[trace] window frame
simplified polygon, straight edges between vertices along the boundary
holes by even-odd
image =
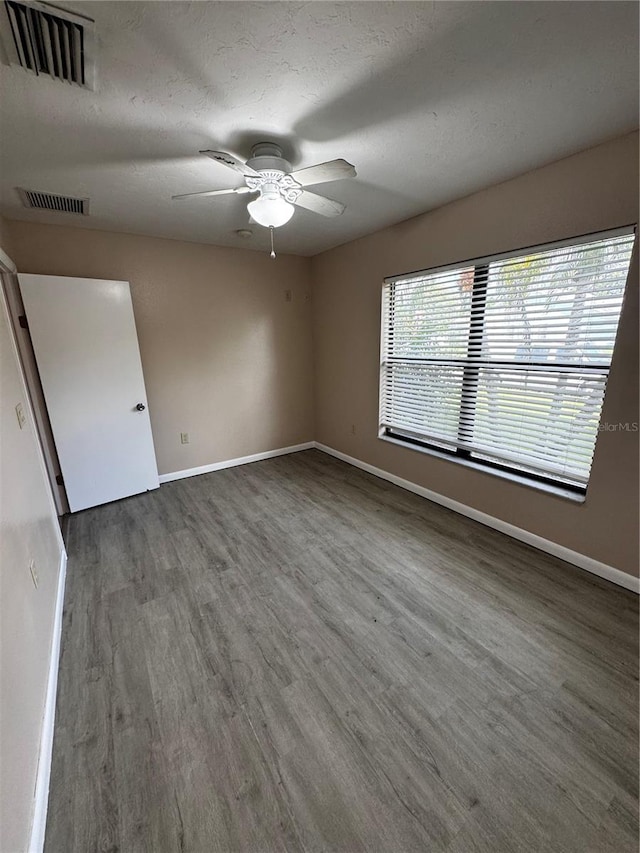
[[[632,261],[637,247],[637,223],[535,245],[391,276],[384,278],[381,294],[380,372],[378,437],[409,448],[428,452],[439,457],[523,483],[548,487],[561,494],[584,500],[590,480],[582,485],[506,463],[483,458],[470,448],[457,446],[452,448],[382,425],[385,385],[386,350],[391,321],[386,314],[386,306],[393,298],[385,296],[386,288],[393,288],[397,282],[452,270],[474,267],[474,271],[466,358],[462,360],[463,368],[458,424],[457,439],[462,441],[473,429],[473,419],[464,421],[460,413],[470,400],[473,404],[471,409],[475,417],[480,361],[477,356],[484,329],[487,288],[491,263],[556,249],[575,247],[602,239],[612,239],[633,234],[634,238],[610,364],[590,365],[593,370],[605,371],[605,388],[602,407],[606,398],[606,385],[615,353],[620,320],[624,307]],[[487,364],[498,364],[499,360],[488,360]],[[504,366],[513,366],[514,362],[506,361]],[[597,434],[594,446],[594,458],[597,445]],[[549,367],[552,363],[545,363],[538,366]],[[537,363],[528,362],[532,367]]]

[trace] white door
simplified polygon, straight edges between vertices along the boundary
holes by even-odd
[[[112,501],[158,487],[159,482],[130,292],[129,282],[39,275],[18,274],[26,315],[71,512]]]

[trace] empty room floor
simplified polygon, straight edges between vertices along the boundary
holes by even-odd
[[[638,737],[638,613],[635,595],[316,451],[307,451],[163,485],[159,490],[74,515],[70,522],[68,576],[45,853],[154,852],[379,851],[383,853],[550,851],[593,853],[637,851]]]

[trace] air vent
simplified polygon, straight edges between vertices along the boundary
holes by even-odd
[[[10,64],[20,66],[38,75],[43,74],[80,86],[93,89],[93,34],[94,22],[88,18],[36,0],[6,0],[2,5],[3,17],[2,25],[3,41],[8,53]]]
[[[89,215],[89,198],[77,198],[43,192],[27,190],[18,187],[18,192],[25,207],[33,209],[37,209],[82,215]]]

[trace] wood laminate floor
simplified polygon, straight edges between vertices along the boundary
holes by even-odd
[[[512,851],[637,852],[638,737],[638,625],[636,596],[314,450],[162,485],[159,490],[75,515],[70,524],[69,559],[46,853],[110,851],[164,853],[266,853],[273,851],[508,853]]]

